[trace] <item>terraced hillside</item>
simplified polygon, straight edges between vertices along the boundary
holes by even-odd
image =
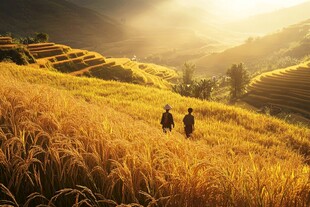
[[[0,35],[0,49],[12,49],[16,47],[16,44],[14,44],[12,38],[10,37],[1,37]]]
[[[270,107],[277,108],[279,112],[283,110],[287,112],[298,113],[310,119],[310,61],[309,61],[302,64],[295,66],[277,70],[266,73],[263,74],[254,79],[248,88],[249,91],[246,96],[243,100],[248,103],[258,108],[266,106]]]
[[[143,85],[148,85],[160,88],[169,88],[173,80],[177,78],[178,74],[174,70],[161,66],[145,63],[140,63],[136,61],[133,61],[127,58],[107,58],[95,52],[91,52],[86,50],[74,49],[64,45],[52,43],[40,43],[38,44],[30,44],[26,47],[36,59],[40,66],[41,67],[50,66],[62,72],[77,76],[82,76],[95,77],[107,80],[116,80],[137,83]]]
[[[2,61],[6,61],[15,62],[16,64],[23,65],[36,62],[35,59],[26,48],[22,45],[16,44],[14,43],[12,38],[10,37],[4,37],[0,36],[0,62]]]
[[[288,124],[279,120],[221,104],[183,97],[169,91],[125,83],[73,76],[52,71],[42,70],[27,66],[19,66],[9,63],[0,63],[0,205],[9,206],[90,206],[121,207],[164,206],[168,207],[241,206],[288,206],[305,207],[310,205],[310,184],[310,130]],[[159,123],[163,110],[162,106],[167,103],[171,104],[176,126],[170,134],[164,134]],[[182,120],[189,106],[193,107],[196,124],[194,134],[190,139],[186,139],[183,131]]]

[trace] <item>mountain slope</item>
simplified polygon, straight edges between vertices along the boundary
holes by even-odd
[[[78,0],[70,0],[70,2],[95,10],[100,13],[108,14],[112,17],[118,20],[131,29],[131,35],[126,40],[111,44],[105,44],[101,46],[100,50],[106,54],[114,56],[124,56],[131,57],[135,55],[141,58],[147,57],[149,61],[159,64],[163,64],[171,66],[179,66],[183,65],[185,61],[203,56],[211,51],[219,51],[234,43],[236,39],[247,38],[238,33],[238,36],[231,32],[229,32],[222,27],[218,26],[213,14],[200,7],[182,5],[179,1],[163,0],[158,1],[154,0],[147,1],[139,0],[134,0],[130,1],[120,0],[111,1],[107,0],[92,0],[88,1]]]
[[[300,22],[310,18],[310,12],[309,14],[310,6],[310,1],[308,1],[298,5],[282,9],[272,12],[253,16],[237,22],[230,23],[227,27],[235,31],[253,33],[258,33],[262,34],[269,33],[296,23],[296,22]]]
[[[86,50],[74,49],[68,46],[60,44],[56,44],[51,42],[45,43],[38,43],[25,45],[23,44],[13,44],[13,41],[11,37],[0,37],[0,60],[10,60],[18,64],[24,64],[33,63],[32,66],[39,68],[55,69],[61,72],[77,76],[83,76],[94,77],[106,80],[115,80],[125,82],[129,82],[144,85],[152,86],[164,89],[170,88],[173,82],[175,82],[179,75],[173,70],[166,67],[148,63],[142,63],[135,60],[131,60],[127,58],[107,58],[98,53]]]
[[[75,47],[88,47],[101,42],[113,41],[121,39],[124,34],[124,28],[114,21],[107,17],[85,8],[80,7],[76,5],[63,0],[2,0],[0,4],[0,33],[12,32],[14,34],[23,36],[31,35],[36,32],[44,32],[50,35],[51,40],[68,44]]]
[[[309,129],[296,127],[266,116],[253,114],[241,109],[189,98],[185,98],[171,92],[129,84],[74,77],[59,73],[18,66],[11,64],[0,63],[0,161],[0,196],[2,204],[19,205],[27,204],[32,206],[39,205],[71,206],[82,204],[114,206],[127,204],[131,206],[144,205],[173,206],[255,206],[259,205],[288,206],[301,206],[309,202],[309,162],[310,150]],[[172,104],[176,127],[171,134],[162,134],[159,123],[162,107],[166,103]],[[183,134],[182,118],[189,106],[193,107],[196,120],[196,130],[190,140],[186,140]]]
[[[296,62],[292,62],[284,63],[288,59],[292,61],[302,58],[305,56],[309,55],[310,47],[310,19],[303,22],[283,29],[282,31],[259,38],[248,39],[249,41],[239,46],[226,50],[223,52],[206,56],[196,61],[198,72],[213,75],[225,73],[228,68],[235,63],[243,62],[247,65],[249,70],[253,71],[263,69],[270,69],[275,66],[279,68],[279,65],[283,64],[291,64]]]
[[[266,107],[278,107],[280,113],[283,109],[283,111],[292,112],[298,113],[304,116],[310,120],[310,76],[310,61],[309,61],[302,64],[295,66],[283,69],[281,69],[261,74],[253,80],[251,84],[248,88],[248,92],[242,100],[258,108]]]

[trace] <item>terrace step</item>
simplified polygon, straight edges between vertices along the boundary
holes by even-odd
[[[17,47],[17,45],[15,44],[5,44],[1,45],[0,43],[0,49],[12,49]]]
[[[86,58],[85,63],[91,66],[99,64],[106,63],[105,59],[102,57],[94,57],[92,58],[87,59]]]
[[[304,115],[308,118],[310,118],[310,111],[305,110],[301,108],[296,107],[291,105],[286,105],[281,102],[277,102],[273,99],[268,98],[268,97],[256,95],[254,94],[249,94],[242,100],[245,101],[247,103],[256,107],[259,108],[270,105],[278,106],[286,110],[290,110],[294,112],[300,113]]]
[[[64,54],[63,50],[59,48],[57,49],[48,50],[44,50],[33,52],[31,52],[34,57],[39,59],[40,58],[45,58],[54,56],[59,55],[60,55]]]
[[[310,90],[310,82],[299,82],[298,80],[294,81],[287,81],[280,79],[282,78],[268,77],[262,77],[261,79],[261,83],[264,84],[266,84],[274,86],[284,86],[292,88],[297,88],[301,89]]]
[[[114,65],[116,63],[114,62],[111,62],[107,63],[102,63],[100,64],[87,67],[81,70],[76,71],[69,74],[76,76],[82,76],[83,74],[92,70],[95,70],[100,68],[101,69],[106,67],[110,67]]]
[[[54,43],[33,43],[35,44],[30,44],[26,47],[30,50],[34,48],[39,48],[44,47],[53,46],[56,44]]]
[[[13,42],[13,41],[11,37],[0,37],[0,45],[12,44]]]

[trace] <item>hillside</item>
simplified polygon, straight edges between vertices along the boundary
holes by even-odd
[[[158,3],[160,4],[166,1],[164,0],[150,0],[146,1],[142,0],[133,0],[129,1],[123,0],[116,0],[112,1],[106,0],[90,0],[86,1],[82,0],[66,0],[69,2],[75,3],[75,4],[92,9],[98,12],[106,14],[112,17],[117,18],[125,23],[138,13],[141,13],[142,11],[146,11],[154,9]]]
[[[105,57],[98,53],[86,50],[74,49],[68,46],[51,42],[47,43],[40,43],[24,45],[22,44],[14,44],[11,37],[0,37],[0,61],[10,58],[16,63],[23,65],[31,63],[33,67],[51,69],[77,76],[81,76],[94,77],[106,80],[113,80],[133,83],[167,89],[171,87],[171,83],[176,81],[179,75],[173,70],[166,67],[148,63],[142,63],[135,60],[131,60],[127,58],[117,58]],[[25,53],[28,54],[30,60],[23,58]]]
[[[254,33],[258,33],[262,34],[269,33],[288,26],[305,20],[310,18],[310,12],[309,14],[310,6],[310,1],[308,1],[298,5],[286,8],[280,9],[276,11],[257,15],[241,20],[242,21],[233,22],[225,26],[232,30],[242,32]]]
[[[79,0],[68,0],[76,4],[96,11],[99,13],[107,14],[130,28],[131,33],[126,40],[100,45],[95,50],[114,56],[122,56],[131,57],[134,55],[142,59],[147,58],[150,62],[172,66],[182,66],[186,61],[198,58],[210,53],[210,51],[221,51],[229,46],[234,45],[247,37],[241,33],[236,34],[227,30],[223,27],[219,26],[213,13],[200,7],[184,5],[178,1],[170,0],[133,0],[129,1],[123,0],[91,0],[87,1]]]
[[[56,72],[40,70],[34,68],[5,63],[0,63],[0,159],[0,192],[1,204],[34,206],[40,204],[44,205],[67,206],[79,205],[98,206],[163,206],[171,207],[182,206],[308,206],[310,188],[309,183],[310,129],[296,127],[266,116],[253,114],[241,109],[195,99],[185,98],[171,92],[129,84],[76,77]],[[166,135],[161,132],[159,121],[162,111],[162,106],[167,103],[171,104],[176,126],[172,133]],[[196,120],[196,130],[191,140],[184,139],[181,121],[189,106],[193,107]]]
[[[224,51],[220,53],[215,53],[196,60],[197,72],[204,74],[214,75],[219,74],[224,74],[229,67],[233,64],[243,62],[248,68],[251,71],[266,69],[270,69],[282,67],[288,65],[293,65],[300,59],[310,54],[310,19],[308,20],[288,27],[279,32],[262,37],[249,39],[247,42],[241,45]]]
[[[125,32],[125,28],[115,21],[108,17],[85,8],[76,5],[63,0],[2,0],[0,4],[0,34],[2,33],[11,32],[16,35],[21,36],[33,35],[36,32],[44,32],[49,34],[52,41],[54,41],[70,45],[78,48],[89,47],[105,42],[116,41],[122,39]]]
[[[309,61],[302,64],[261,74],[253,80],[248,88],[248,92],[242,100],[258,108],[268,107],[272,107],[271,110],[277,108],[279,113],[282,111],[293,113],[297,113],[302,115],[306,118],[310,120],[310,75],[310,61]]]
[[[80,6],[89,8],[103,14],[107,14],[128,26],[134,31],[134,35],[127,38],[126,41],[121,41],[111,44],[104,44],[97,51],[114,56],[117,55],[131,57],[136,54],[139,58],[148,58],[148,60],[155,63],[178,67],[183,65],[187,61],[192,61],[203,58],[199,63],[201,70],[205,70],[206,66],[204,59],[212,53],[220,52],[228,48],[241,44],[250,36],[264,35],[292,25],[310,18],[308,10],[309,10],[310,2],[269,13],[251,17],[236,22],[232,19],[227,19],[226,15],[214,9],[212,5],[219,4],[218,1],[211,0],[206,3],[202,1],[201,5],[195,1],[192,2],[179,0],[150,0],[146,1],[140,0],[133,0],[129,1],[123,0],[90,0],[86,1],[82,0],[68,0]]]

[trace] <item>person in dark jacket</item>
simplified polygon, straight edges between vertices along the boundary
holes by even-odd
[[[183,118],[183,122],[185,127],[184,127],[187,138],[189,138],[191,135],[194,129],[194,123],[195,125],[194,117],[191,113],[193,112],[193,109],[192,108],[188,108],[188,114]]]
[[[172,115],[169,111],[169,110],[173,108],[168,104],[164,106],[164,108],[166,111],[166,112],[162,114],[161,122],[160,123],[162,126],[163,132],[166,133],[168,129],[170,131],[171,131],[173,126],[173,129],[175,125],[174,124],[173,116]]]

